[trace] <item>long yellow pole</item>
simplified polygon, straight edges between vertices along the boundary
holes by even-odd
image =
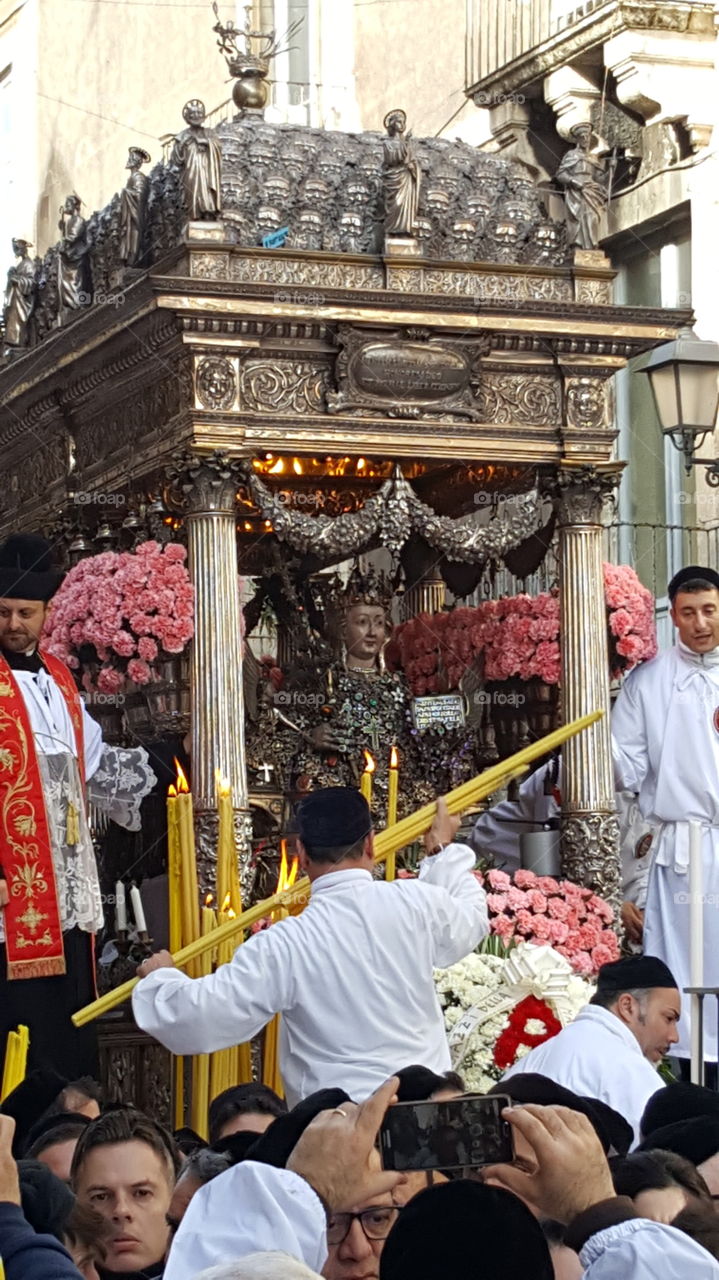
[[[605,713],[596,711],[559,728],[450,792],[444,797],[450,814],[459,814],[471,804],[490,795],[515,777],[521,776],[534,760],[558,748],[567,740],[599,720]],[[198,958],[209,948],[213,948],[247,929],[254,923],[281,907],[289,908],[308,898],[310,882],[304,877],[292,887],[260,902],[217,929],[210,938],[200,938],[180,950],[172,959],[180,969]],[[390,854],[417,840],[430,826],[437,809],[436,802],[432,802],[375,837],[375,859],[380,864]],[[139,979],[134,978],[72,1015],[74,1026],[82,1026],[118,1006],[129,998]]]

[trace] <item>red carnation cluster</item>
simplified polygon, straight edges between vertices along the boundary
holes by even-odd
[[[562,1030],[561,1024],[548,1004],[530,994],[518,1004],[509,1016],[508,1025],[497,1039],[494,1050],[494,1062],[501,1070],[506,1070],[515,1063],[520,1046],[526,1046],[531,1049],[554,1037]],[[530,1032],[527,1028],[530,1021],[536,1021],[543,1025],[544,1030],[540,1032]]]

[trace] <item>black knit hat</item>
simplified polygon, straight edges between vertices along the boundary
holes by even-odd
[[[595,1099],[580,1096],[549,1078],[537,1073],[519,1072],[505,1081],[501,1081],[491,1089],[490,1094],[507,1094],[513,1102],[521,1105],[532,1104],[543,1106],[563,1106],[586,1116],[597,1133],[605,1153],[613,1151],[621,1155],[626,1154],[633,1141],[634,1136],[632,1128],[622,1116],[607,1104]]]
[[[458,1280],[462,1277],[499,1277],[503,1280],[553,1280],[554,1272],[548,1246],[538,1222],[520,1199],[508,1191],[469,1180],[462,1180],[429,1188],[412,1198],[391,1230],[383,1249],[380,1264],[380,1280]]]
[[[65,576],[53,566],[50,543],[39,534],[15,534],[10,536],[0,548],[0,598],[30,600],[47,602],[55,594]]]
[[[638,1146],[637,1151],[666,1150],[682,1156],[697,1166],[719,1153],[719,1116],[710,1116],[704,1115],[677,1122],[655,1130]]]
[[[313,790],[301,800],[297,808],[296,817],[299,836],[303,844],[311,850],[350,847],[370,834],[373,825],[368,803],[358,789],[347,787],[331,787]]]
[[[700,1085],[687,1082],[676,1082],[658,1090],[648,1101],[641,1120],[641,1131],[643,1138],[647,1138],[657,1130],[681,1121],[689,1120],[699,1116],[719,1116],[719,1095],[715,1091]]]
[[[719,574],[714,570],[705,566],[692,565],[683,568],[676,573],[668,585],[668,595],[672,603],[680,590],[686,583],[703,581],[708,583],[719,590]]]
[[[655,988],[677,989],[677,982],[667,965],[657,957],[646,955],[636,955],[603,965],[599,970],[597,981],[597,994],[620,993],[635,990],[647,990]]]

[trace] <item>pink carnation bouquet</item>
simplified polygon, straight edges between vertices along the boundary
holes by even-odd
[[[396,628],[390,649],[396,667],[403,670],[415,697],[457,688],[469,664],[481,657],[485,682],[538,679],[549,686],[560,683],[560,603],[557,591],[535,595],[521,594],[433,615],[423,613]],[[654,600],[630,566],[603,565],[611,675],[615,677],[657,654],[654,618]]]
[[[152,680],[152,664],[159,658],[182,653],[193,634],[193,590],[187,570],[185,548],[179,544],[146,541],[131,552],[108,552],[84,559],[69,572],[53,600],[45,630],[44,642],[47,649],[76,670],[100,666],[94,675],[87,669],[83,675],[83,686],[105,693],[119,693],[128,679],[139,686]]]
[[[594,976],[602,965],[619,959],[620,953],[618,940],[611,927],[614,920],[614,910],[606,901],[589,890],[566,880],[538,876],[528,870],[519,870],[512,876],[500,870],[491,870],[484,873],[475,873],[487,890],[490,935],[498,938],[506,946],[523,941],[539,945],[548,944],[568,960],[577,974],[583,977]]]

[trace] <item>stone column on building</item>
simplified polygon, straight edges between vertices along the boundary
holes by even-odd
[[[617,907],[621,897],[618,826],[611,749],[608,640],[603,580],[603,533],[602,514],[605,500],[613,494],[619,475],[615,465],[603,467],[580,466],[561,468],[552,484],[559,528],[562,720],[566,723],[599,709],[605,713],[602,719],[566,743],[562,750],[562,814],[561,849],[563,874],[570,880],[591,888]]]
[[[201,897],[215,892],[218,824],[216,797],[216,770],[229,781],[232,792],[241,883],[245,900],[250,890],[251,829],[246,772],[241,621],[236,538],[236,499],[239,463],[218,452],[205,456],[185,456],[174,471],[184,493],[189,570],[195,593],[195,632],[191,654],[191,762],[198,872]]]

